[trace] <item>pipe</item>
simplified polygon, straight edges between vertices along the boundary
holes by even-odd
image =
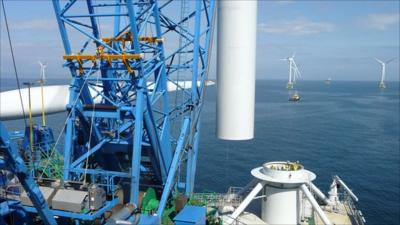
[[[252,180],[244,187],[235,195],[239,196],[243,194],[252,188],[258,183],[258,179],[254,179]]]
[[[106,224],[104,225],[110,225],[121,224],[121,221],[125,221],[127,219],[133,214],[135,207],[133,204],[126,204],[126,205],[110,217],[110,219],[108,219]],[[126,224],[133,224],[130,222]]]
[[[329,205],[333,205],[333,204],[325,195],[322,191],[311,182],[310,181],[309,185],[311,189],[320,199],[324,201],[325,204]]]
[[[228,223],[226,224],[231,224],[233,221],[237,219],[237,218],[245,209],[251,202],[259,192],[263,189],[264,185],[263,183],[259,182],[254,188],[241,203],[235,210],[231,215],[226,222]]]
[[[318,204],[314,197],[313,197],[311,192],[309,190],[305,184],[302,184],[300,187],[300,188],[306,196],[308,200],[309,200],[312,205],[314,209],[317,213],[325,225],[332,225],[332,224],[326,215]]]

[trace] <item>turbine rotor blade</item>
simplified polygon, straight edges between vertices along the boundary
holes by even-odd
[[[301,78],[301,74],[299,70],[298,69],[296,70],[299,78]]]
[[[301,74],[299,70],[296,68],[295,73],[295,75],[297,78],[301,78]]]
[[[294,68],[295,72],[295,76],[298,76],[300,79],[301,75],[301,74],[297,66],[297,65],[293,59]]]
[[[374,57],[375,60],[379,63],[383,65],[386,64],[384,62]]]
[[[397,58],[398,57],[395,57],[385,62],[387,64]]]

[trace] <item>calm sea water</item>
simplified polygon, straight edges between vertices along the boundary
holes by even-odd
[[[207,88],[207,99],[203,112],[202,127],[196,184],[196,191],[207,191],[226,192],[229,186],[243,186],[251,180],[250,170],[267,161],[284,160],[300,161],[305,167],[317,174],[316,184],[325,192],[327,192],[333,175],[339,175],[355,193],[359,198],[359,206],[366,218],[368,224],[400,224],[400,164],[399,145],[400,141],[399,106],[399,82],[388,82],[386,91],[379,90],[377,82],[344,81],[333,81],[329,86],[321,81],[301,81],[295,86],[302,99],[299,103],[288,102],[289,93],[285,88],[285,81],[257,81],[255,139],[250,141],[238,141],[232,142],[218,140],[215,136],[215,87]],[[59,130],[63,122],[64,115],[51,115],[48,120],[49,125]],[[21,128],[22,121],[5,122],[9,129]],[[13,84],[2,79],[2,90],[11,88]],[[256,205],[251,208],[255,213],[261,209]],[[63,81],[51,81],[51,83],[63,83]]]

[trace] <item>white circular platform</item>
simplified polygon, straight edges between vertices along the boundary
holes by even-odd
[[[304,169],[304,168],[301,164],[293,162],[275,161],[277,162],[271,162],[265,163],[262,167],[258,167],[252,170],[251,174],[258,179],[267,183],[274,184],[279,184],[283,185],[286,184],[295,185],[299,185],[313,181],[317,176],[312,172]]]

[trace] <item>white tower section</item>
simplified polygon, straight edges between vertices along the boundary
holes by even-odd
[[[233,1],[218,1],[218,18],[217,81],[217,86],[218,90],[217,97],[217,135],[219,139],[234,140],[245,140],[252,139],[254,135],[254,116],[255,94],[255,81],[256,47],[257,15],[257,1],[241,0]]]
[[[252,175],[265,183],[265,185],[262,191],[262,195],[265,196],[262,200],[262,213],[261,211],[262,220],[269,224],[281,225],[294,224],[300,224],[300,218],[302,206],[301,195],[302,197],[302,192],[300,188],[301,185],[309,183],[316,178],[315,174],[303,168],[303,166],[297,163],[287,162],[269,162],[260,167],[256,168],[251,171]]]

